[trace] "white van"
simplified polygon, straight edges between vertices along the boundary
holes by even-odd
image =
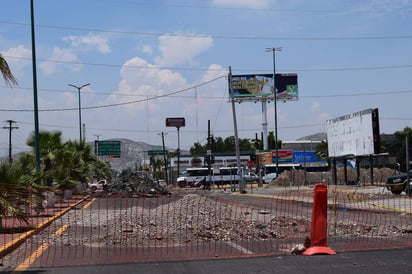
[[[263,183],[269,183],[274,179],[277,177],[276,168],[276,164],[269,164],[264,166],[264,174],[265,174],[262,178]],[[302,168],[300,164],[296,164],[288,163],[289,164],[281,163],[283,164],[278,164],[278,171],[280,175],[284,170],[290,170]]]

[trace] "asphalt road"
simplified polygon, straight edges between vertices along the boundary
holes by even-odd
[[[114,273],[118,274],[123,273],[164,273],[173,274],[192,273],[201,274],[220,273],[228,274],[257,273],[261,274],[270,273],[291,273],[295,274],[302,273],[314,273],[318,274],[327,273],[349,273],[353,274],[360,273],[372,273],[376,274],[387,273],[410,273],[412,269],[411,256],[412,258],[412,249],[405,249],[338,253],[335,255],[323,255],[307,256],[299,255],[277,256],[236,259],[222,259],[187,261],[159,262],[147,263],[134,263],[99,265],[60,267],[31,269],[23,273],[57,273],[61,274],[104,273]],[[13,273],[10,271],[4,271],[0,273]]]

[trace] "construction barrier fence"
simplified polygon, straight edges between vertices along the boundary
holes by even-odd
[[[10,192],[4,194],[1,202],[0,261],[3,266],[20,268],[82,265],[181,260],[190,260],[299,254],[307,247],[311,237],[312,209],[314,201],[313,188],[299,191],[275,191],[267,196],[247,195],[220,191],[206,192],[199,191],[180,195],[147,196],[111,194],[105,195],[56,195],[52,193],[39,193],[14,194]],[[378,193],[367,193],[330,189],[327,193],[327,246],[337,252],[412,247],[412,201],[410,196]]]

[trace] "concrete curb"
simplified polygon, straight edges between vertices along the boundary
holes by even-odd
[[[53,216],[48,219],[44,221],[33,229],[20,235],[20,236],[8,242],[0,248],[0,258],[6,255],[10,252],[16,248],[22,243],[29,237],[37,233],[46,227],[52,222],[66,213],[70,210],[83,202],[90,197],[90,194],[74,204],[69,206]]]

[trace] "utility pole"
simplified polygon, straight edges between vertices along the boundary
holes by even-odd
[[[98,160],[99,158],[99,153],[98,149],[99,143],[99,137],[103,135],[104,134],[94,134],[95,137],[96,135],[95,146],[95,154],[97,157]]]
[[[234,128],[235,140],[236,159],[237,161],[237,171],[239,186],[239,192],[242,194],[246,193],[245,192],[245,185],[244,178],[241,167],[240,156],[240,151],[238,135],[237,123],[235,107],[234,95],[233,90],[232,83],[232,75],[231,66],[229,66],[229,76],[228,74],[229,82],[229,88],[231,96],[232,112]],[[234,184],[233,187],[232,191],[236,191],[236,188]]]
[[[266,48],[266,52],[270,52],[271,51],[273,55],[273,75],[274,95],[274,109],[275,129],[275,142],[276,160],[275,158],[276,164],[276,177],[280,176],[279,175],[278,158],[279,160],[278,149],[278,142],[277,123],[277,99],[276,80],[276,71],[275,52],[278,51],[282,51],[282,47],[274,48]]]
[[[167,169],[168,165],[168,161],[166,155],[165,147],[164,136],[164,132],[161,132],[162,140],[163,154],[164,158],[165,172],[165,180],[167,185],[168,183],[168,173]]]
[[[5,121],[9,123],[9,126],[4,126],[3,129],[8,129],[9,131],[9,162],[11,163],[13,161],[12,156],[12,130],[14,129],[18,129],[18,127],[12,125],[17,122],[11,120],[10,120]]]
[[[211,170],[212,152],[212,148],[211,150],[212,143],[210,131],[210,120],[208,120],[208,129],[207,146],[207,156],[208,162],[207,160],[208,168],[208,174],[209,176],[208,181],[211,181],[212,175]]]
[[[37,80],[36,59],[36,54],[35,37],[34,14],[34,5],[33,0],[31,0],[30,3],[31,25],[31,29],[32,59],[33,81],[33,89],[34,111],[34,131],[35,147],[36,169],[39,170],[40,168],[40,144],[39,135],[38,100]]]

